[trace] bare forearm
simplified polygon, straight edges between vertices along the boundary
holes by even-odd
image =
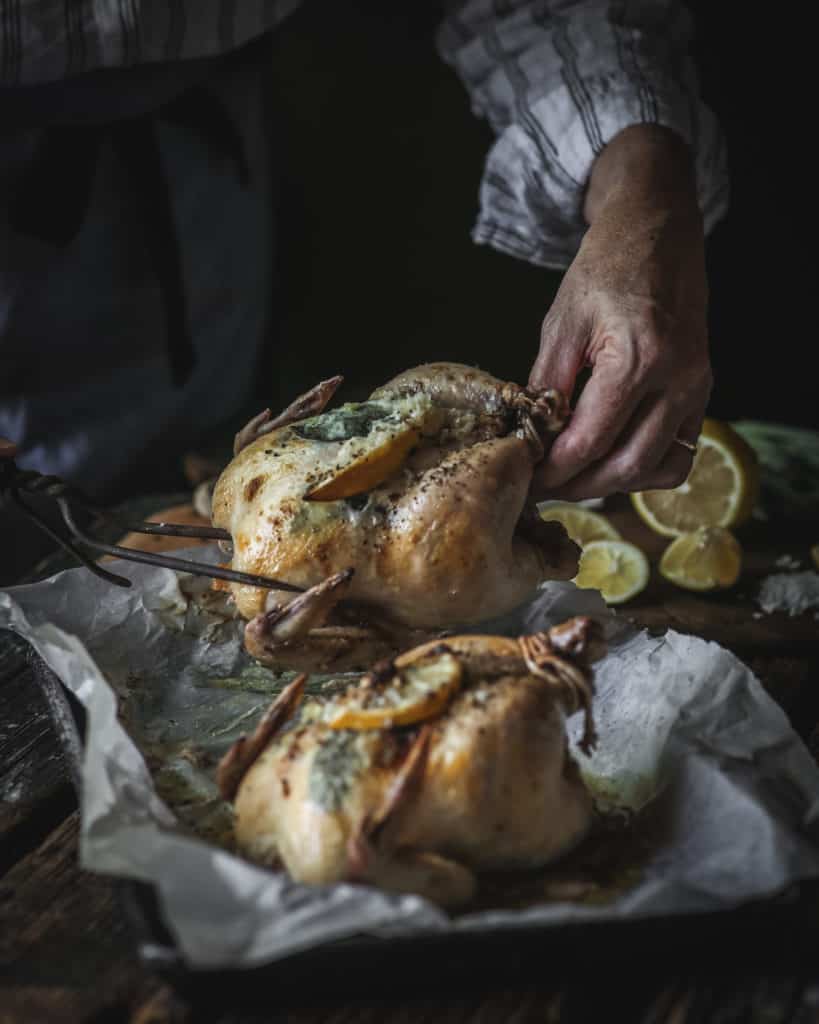
[[[542,327],[540,351],[530,378],[534,384],[549,383],[571,394],[581,365],[593,368],[577,401],[568,426],[555,442],[540,477],[541,493],[572,500],[620,491],[678,486],[691,468],[691,453],[673,439],[697,437],[712,385],[707,340],[707,284],[705,272],[703,223],[698,204],[693,164],[687,145],[669,130],[647,125],[626,128],[603,149],[593,167],[584,210],[590,225]]]
[[[697,196],[693,157],[687,144],[671,130],[657,125],[641,124],[624,129],[607,144],[594,163],[584,203],[584,216],[591,225],[602,211],[609,206],[674,210],[691,214],[697,210]]]

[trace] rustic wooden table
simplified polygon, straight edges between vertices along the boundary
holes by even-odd
[[[402,983],[387,990],[371,975],[361,987],[337,995],[318,977],[295,996],[272,989],[265,1007],[243,1008],[240,986],[205,1005],[148,970],[140,960],[112,880],[79,871],[77,864],[78,813],[70,776],[43,698],[21,642],[6,632],[0,640],[0,1024],[129,1021],[142,1024],[177,1021],[245,1022],[266,1020],[305,1024],[369,1024],[373,1022],[564,1022],[608,1020],[684,1024],[703,1021],[819,1022],[819,927],[814,948],[806,951],[800,931],[798,957],[764,955],[742,964],[725,948],[707,965],[678,955],[641,960],[642,954],[610,961],[590,957],[572,969],[547,959],[535,970],[530,957],[520,974],[477,969],[469,980],[430,988],[408,958]],[[792,618],[781,612],[759,617],[753,598],[760,577],[775,570],[776,559],[786,554],[809,564],[808,547],[819,539],[795,528],[784,533],[756,525],[745,531],[746,569],[740,585],[724,595],[699,596],[676,590],[657,579],[621,613],[654,631],[670,627],[719,641],[748,662],[815,753],[819,753],[819,625],[811,612]],[[664,543],[639,524],[625,502],[610,511],[624,535],[656,557]],[[787,936],[776,935],[770,941],[780,949]],[[811,902],[819,924],[819,899]]]

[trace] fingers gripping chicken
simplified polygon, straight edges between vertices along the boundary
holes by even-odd
[[[251,654],[268,663],[306,669],[360,667],[442,629],[475,622],[512,609],[546,578],[569,579],[576,573],[578,550],[558,524],[542,522],[526,501],[532,476],[550,438],[566,421],[566,402],[557,392],[528,390],[459,364],[437,363],[407,371],[373,393],[369,400],[322,412],[340,383],[340,377],[319,384],[274,420],[264,412],[237,435],[235,457],[216,483],[212,522],[230,532],[233,539],[233,568],[278,578],[307,589],[300,597],[235,584],[232,589],[240,613],[247,618],[246,641]]]
[[[603,653],[599,627],[587,618],[575,618],[546,633],[518,639],[466,634],[428,643],[380,665],[339,695],[322,703],[314,698],[303,699],[304,676],[298,677],[276,701],[253,736],[236,743],[220,764],[219,781],[224,797],[235,800],[237,844],[250,858],[265,865],[283,865],[295,880],[310,883],[360,881],[391,890],[417,893],[448,907],[469,901],[480,871],[536,868],[562,855],[584,835],[592,819],[591,800],[568,749],[563,716],[582,706],[587,719],[582,745],[588,751],[595,741],[591,709],[591,661]]]

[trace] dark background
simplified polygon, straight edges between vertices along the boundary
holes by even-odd
[[[483,161],[493,138],[488,126],[472,115],[464,88],[434,50],[433,34],[441,13],[435,3],[378,3],[367,0],[310,0],[275,33],[271,91],[280,184],[278,333],[274,361],[262,383],[279,403],[326,375],[342,371],[348,379],[344,397],[357,397],[392,373],[427,359],[451,359],[480,364],[500,377],[525,381],[537,348],[540,323],[559,283],[559,276],[470,242]],[[732,188],[731,210],[708,239],[712,353],[716,382],[710,412],[717,417],[773,419],[804,426],[818,426],[815,379],[808,372],[816,334],[808,304],[816,288],[803,248],[807,229],[801,211],[807,193],[808,149],[807,67],[794,51],[801,29],[787,8],[768,10],[765,21],[750,12],[738,18],[724,5],[696,1],[688,4],[696,19],[696,58],[706,99],[719,116],[728,140]]]

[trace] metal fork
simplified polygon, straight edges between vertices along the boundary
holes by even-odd
[[[0,437],[0,505],[6,499],[13,503],[57,544],[95,575],[118,586],[131,587],[132,581],[102,567],[87,554],[85,548],[134,562],[158,566],[181,572],[259,587],[294,592],[303,592],[303,587],[261,575],[246,573],[168,555],[132,549],[99,541],[88,535],[77,523],[71,508],[72,504],[97,516],[116,522],[125,531],[147,534],[233,542],[230,533],[216,527],[191,526],[168,523],[126,523],[58,477],[18,468],[14,460],[18,450],[14,444]],[[26,500],[32,497],[46,497],[56,502],[69,537],[62,536]]]

